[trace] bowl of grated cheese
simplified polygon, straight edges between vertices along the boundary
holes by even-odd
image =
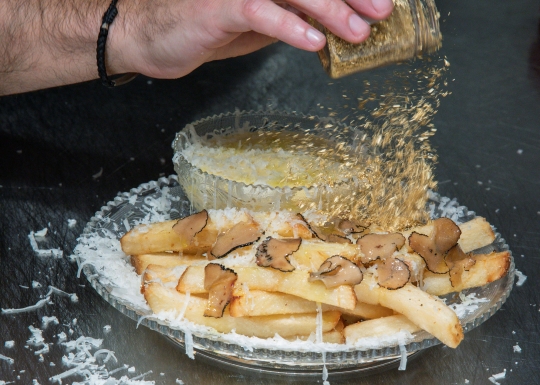
[[[330,118],[269,111],[253,112],[244,111],[214,116],[189,124],[177,134],[172,145],[174,152],[173,162],[179,181],[194,209],[199,210],[204,208],[221,209],[229,207],[246,208],[257,211],[287,210],[296,211],[316,210],[329,213],[347,211],[349,204],[362,190],[365,170],[364,161],[368,155],[365,133],[357,128],[346,126]]]

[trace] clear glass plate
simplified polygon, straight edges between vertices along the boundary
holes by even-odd
[[[108,302],[123,314],[160,333],[185,348],[186,335],[189,342],[186,352],[195,354],[237,369],[274,374],[284,373],[305,376],[320,372],[324,368],[331,372],[340,373],[379,370],[393,363],[396,367],[403,352],[398,345],[360,349],[345,345],[336,345],[328,349],[324,348],[318,349],[316,344],[301,350],[287,348],[287,344],[273,345],[263,340],[255,341],[250,348],[235,342],[238,337],[205,330],[189,330],[174,326],[166,320],[154,316],[143,300],[129,294],[114,276],[109,275],[107,266],[117,265],[140,284],[127,256],[120,251],[118,240],[129,228],[143,220],[157,221],[178,218],[189,214],[190,205],[175,175],[144,184],[125,193],[121,193],[92,217],[78,240],[78,244],[74,251],[74,258],[79,262],[79,272],[84,274],[94,289]],[[460,318],[465,333],[479,326],[500,309],[512,290],[515,272],[513,258],[508,274],[497,281],[483,287],[466,290],[461,294],[475,293],[477,298],[484,298],[485,302],[478,303],[478,307]],[[429,208],[431,217],[449,216],[459,223],[475,218],[475,213],[447,198],[432,193]],[[411,358],[427,348],[437,345],[441,342],[426,332],[418,332],[404,347]],[[497,232],[496,241],[478,251],[482,253],[508,250],[508,246]],[[446,304],[459,304],[462,298],[457,294],[445,296]],[[103,245],[95,248],[95,239],[103,240]],[[108,247],[111,242],[116,244]]]

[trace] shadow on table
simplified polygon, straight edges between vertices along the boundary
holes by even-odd
[[[540,20],[539,18],[536,37],[530,48],[529,55],[529,76],[531,79],[534,87],[540,92]]]

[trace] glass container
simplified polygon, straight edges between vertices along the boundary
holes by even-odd
[[[434,0],[394,0],[394,9],[391,15],[385,20],[372,24],[369,39],[359,44],[354,44],[347,42],[333,34],[323,26],[314,21],[311,23],[325,34],[327,41],[326,46],[318,52],[322,65],[331,78],[339,78],[356,72],[363,71],[411,59],[435,52],[441,47],[442,37],[439,26],[439,15]]]
[[[362,157],[368,156],[365,145],[366,135],[359,129],[345,126],[334,119],[271,111],[256,112],[238,112],[209,117],[189,124],[177,134],[172,146],[175,152],[173,161],[179,182],[185,191],[194,212],[204,209],[245,208],[256,211],[266,211],[285,210],[301,212],[315,210],[325,213],[332,213],[337,210],[346,211],[349,203],[359,194],[363,194]],[[233,152],[242,140],[242,147],[249,140],[255,140],[262,137],[266,140],[259,147],[261,157],[266,157],[263,163],[253,155],[240,156]],[[196,143],[208,147],[206,167],[187,159],[186,151]],[[272,175],[273,183],[247,176],[254,168],[264,173],[284,169],[283,180]],[[222,154],[208,143],[216,142],[226,143]],[[330,173],[321,159],[327,161],[331,157],[335,161]],[[289,142],[281,147],[273,146],[266,138],[271,138],[272,142]],[[267,133],[284,132],[283,136],[273,137]],[[303,161],[302,168],[295,164],[297,158]],[[315,178],[306,178],[306,173],[316,173]],[[222,155],[232,153],[229,159]],[[306,158],[308,152],[312,158]]]

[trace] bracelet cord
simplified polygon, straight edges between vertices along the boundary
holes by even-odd
[[[110,79],[107,74],[105,62],[105,55],[106,45],[109,29],[110,26],[118,14],[118,10],[116,6],[118,0],[112,0],[112,1],[107,10],[103,15],[102,22],[98,36],[96,53],[98,73],[100,79],[103,85],[107,87],[115,87],[126,83],[134,79],[138,75],[135,73],[128,73],[115,80]]]

